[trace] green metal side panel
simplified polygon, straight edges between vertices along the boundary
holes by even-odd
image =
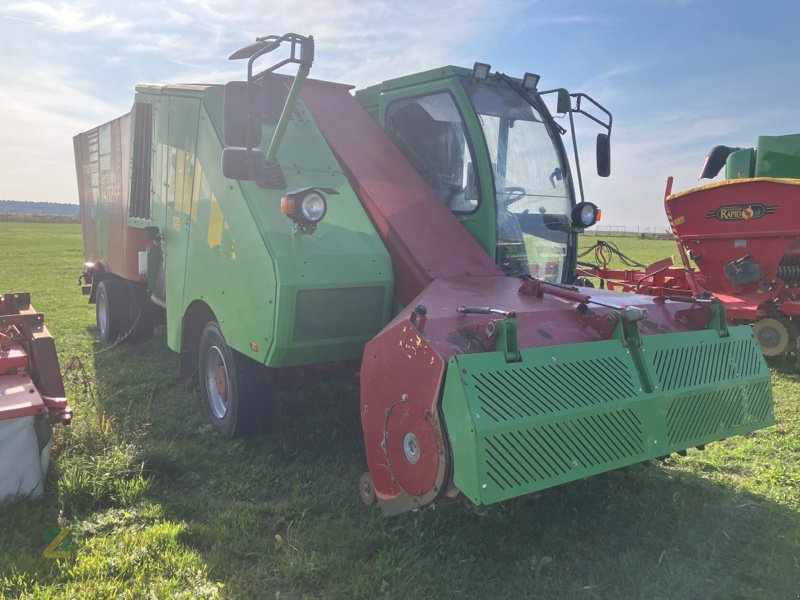
[[[274,340],[276,281],[274,266],[257,225],[249,211],[238,182],[226,179],[220,171],[220,141],[204,105],[199,114],[197,151],[193,185],[194,201],[189,208],[185,203],[182,218],[190,229],[185,286],[180,300],[181,310],[172,322],[168,321],[169,340],[178,345],[182,315],[192,302],[200,300],[209,306],[219,321],[228,344],[251,358],[263,362]]]
[[[721,337],[713,330],[643,336],[642,366],[654,381],[653,391],[647,392],[629,349],[620,339],[521,350],[522,362],[507,364],[499,352],[462,355],[449,359],[442,408],[453,453],[454,484],[476,504],[491,504],[687,448],[762,428],[775,422],[769,372],[748,326],[731,327],[729,337]]]
[[[169,106],[167,147],[163,148],[166,169],[168,174],[162,194],[166,201],[166,220],[159,228],[163,239],[165,268],[165,280],[167,323],[167,343],[172,348],[180,348],[181,320],[185,309],[184,288],[187,272],[187,256],[191,223],[191,193],[194,188],[194,175],[199,173],[199,163],[195,156],[198,136],[199,100],[191,98],[173,97],[167,99]]]
[[[800,134],[779,136],[760,136],[757,141],[756,154],[755,177],[788,178],[800,178]]]
[[[747,148],[730,153],[726,161],[726,170],[725,175],[726,179],[750,178],[754,176],[755,168],[755,149],[751,148]]]
[[[194,301],[208,305],[222,327],[227,343],[238,351],[269,366],[278,367],[359,358],[365,344],[389,320],[393,278],[390,257],[346,177],[308,111],[298,102],[277,157],[287,182],[285,190],[263,189],[253,182],[228,180],[221,174],[222,86],[139,86],[139,94],[153,99],[155,110],[152,221],[162,231],[166,264],[167,341],[172,350],[181,351],[183,314]],[[312,236],[295,232],[289,219],[280,212],[280,197],[289,190],[313,186],[330,188],[336,192],[328,195],[328,212]],[[262,148],[270,141],[273,127],[264,125]]]

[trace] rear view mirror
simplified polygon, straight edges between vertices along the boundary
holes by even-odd
[[[557,90],[557,107],[556,109],[559,114],[564,114],[570,112],[571,108],[571,98],[569,93],[565,88],[561,88]]]
[[[223,174],[226,178],[240,180],[254,181],[260,187],[270,189],[283,189],[287,185],[280,166],[276,161],[268,162],[263,151],[258,148],[229,147],[223,149],[221,161]]]
[[[225,84],[224,97],[223,124],[225,145],[230,147],[251,148],[259,146],[261,142],[261,122],[256,109],[259,103],[259,86],[242,81],[232,81]]]
[[[254,181],[262,178],[266,168],[266,159],[264,153],[259,149],[250,149],[238,147],[228,147],[223,150],[222,155],[222,165],[223,175],[227,178],[233,179]]]
[[[610,174],[610,138],[608,134],[604,133],[597,134],[596,151],[597,174],[601,177],[608,177]]]

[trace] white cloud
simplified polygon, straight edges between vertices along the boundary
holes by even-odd
[[[167,5],[162,1],[71,0],[69,2],[13,1],[0,7],[0,56],[5,57],[0,87],[0,129],[6,142],[0,149],[0,197],[76,202],[71,136],[130,110],[134,85],[141,81],[221,82],[242,76],[244,64],[225,59],[234,50],[263,34],[294,32],[315,35],[316,59],[311,76],[362,86],[444,64],[470,64],[477,58],[503,56],[504,69],[517,60],[545,66],[545,80],[553,73],[568,79],[573,72],[599,71],[574,87],[594,96],[615,112],[611,179],[601,181],[593,174],[594,127],[580,123],[582,156],[587,197],[605,206],[605,220],[614,224],[665,224],[661,202],[666,175],[676,175],[676,190],[694,185],[705,152],[714,144],[753,145],[758,134],[789,133],[782,128],[793,121],[791,100],[796,95],[780,91],[775,82],[785,82],[787,73],[797,72],[797,64],[760,66],[758,71],[727,78],[722,69],[716,77],[683,77],[680,81],[661,81],[645,90],[642,83],[655,67],[634,54],[615,64],[595,64],[591,55],[581,65],[559,65],[547,51],[533,57],[508,53],[514,35],[535,26],[542,36],[523,36],[534,55],[545,34],[556,27],[581,25],[625,17],[596,16],[589,12],[548,16],[540,4],[522,0],[501,0],[488,7],[484,1],[465,0],[456,6],[442,0],[174,0]],[[744,113],[744,106],[764,108]]]
[[[110,36],[118,36],[131,29],[131,23],[99,8],[103,5],[98,3],[97,10],[91,10],[91,5],[82,7],[80,3],[68,3],[64,2],[52,3],[33,1],[13,3],[7,9],[12,13],[16,13],[38,18],[36,22],[67,32],[78,33],[93,30],[103,30]]]
[[[362,85],[450,62],[456,41],[483,35],[513,18],[514,3],[507,4],[512,9],[487,11],[483,2],[468,0],[454,10],[450,4],[414,0],[402,3],[380,1],[276,0],[267,6],[262,0],[180,0],[165,7],[163,2],[122,2],[102,0],[77,0],[66,2],[23,0],[0,7],[0,53],[8,58],[0,88],[0,129],[5,134],[0,156],[4,168],[0,177],[0,197],[76,202],[76,191],[71,136],[123,113],[130,108],[137,79],[150,80],[220,82],[240,77],[245,65],[226,61],[227,54],[258,36],[289,31],[315,35],[318,53],[312,76]],[[116,81],[112,85],[102,74],[112,69]]]
[[[0,198],[68,202],[78,202],[73,157],[72,136],[98,123],[98,115],[109,116],[119,112],[118,107],[99,99],[82,81],[80,73],[45,63],[27,63],[25,70],[15,70],[0,88],[0,129],[3,133],[3,142],[0,146],[0,162],[3,166],[0,176]]]

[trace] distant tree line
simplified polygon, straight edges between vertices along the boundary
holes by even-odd
[[[20,201],[12,200],[0,200],[0,214],[31,215],[54,215],[77,216],[79,211],[79,206],[75,204],[48,202]]]
[[[59,215],[18,213],[10,213],[0,212],[0,222],[33,222],[56,223],[78,223],[79,219],[78,215]]]

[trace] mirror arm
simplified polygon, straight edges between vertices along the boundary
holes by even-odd
[[[278,149],[282,140],[289,122],[291,119],[295,104],[299,96],[302,86],[310,71],[310,64],[301,64],[297,74],[294,79],[281,115],[277,124],[266,155],[266,160],[268,165],[274,162],[277,156]]]
[[[569,110],[570,132],[572,139],[573,152],[580,196],[580,202],[584,202],[585,200],[580,163],[575,129],[574,122],[573,111]]]
[[[256,80],[288,64],[298,64],[299,68],[293,82],[271,140],[266,155],[266,165],[268,169],[273,168],[280,145],[291,117],[303,83],[308,76],[314,57],[314,43],[313,36],[303,36],[293,33],[288,33],[281,36],[273,35],[257,38],[255,45],[251,45],[239,52],[233,54],[230,59],[248,58],[247,71],[247,82],[249,86]],[[278,48],[282,43],[290,42],[290,56],[253,75],[253,63],[262,56]],[[253,108],[251,94],[247,95],[247,118],[248,122],[252,121]]]
[[[579,113],[585,116],[607,130],[609,137],[611,132],[613,118],[611,113],[599,103],[585,93],[574,93],[569,95],[577,100],[573,112]],[[608,117],[607,123],[584,110],[581,106],[581,101],[584,99],[589,102]]]

